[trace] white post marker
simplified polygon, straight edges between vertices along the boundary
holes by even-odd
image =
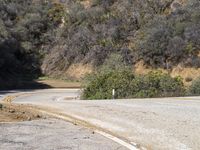
[[[112,98],[115,99],[115,89],[113,89],[112,92]]]

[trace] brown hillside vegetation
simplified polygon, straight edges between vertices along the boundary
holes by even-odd
[[[166,70],[161,68],[155,69],[158,70],[159,70],[163,72],[168,73],[173,77],[180,76],[182,78],[183,78],[184,85],[188,86],[191,85],[192,81],[196,79],[200,76],[200,68],[188,67],[183,67],[180,65],[176,66],[175,66],[170,70]],[[156,70],[150,67],[145,66],[143,61],[139,61],[141,62],[136,63],[134,67],[134,72],[137,74],[146,74],[152,71],[153,70]]]
[[[79,3],[85,7],[76,12],[82,14],[82,18],[76,18],[76,15],[69,11],[70,16],[75,15],[75,20],[80,19],[79,24],[74,26],[69,31],[67,28],[68,36],[73,37],[67,42],[61,43],[61,46],[52,50],[52,54],[50,53],[48,57],[49,61],[44,61],[44,65],[54,66],[60,63],[60,67],[54,67],[57,73],[57,69],[63,72],[71,72],[72,67],[80,61],[87,66],[92,65],[94,69],[103,63],[106,58],[111,54],[119,51],[127,65],[132,65],[137,66],[138,62],[144,61],[142,72],[145,72],[145,67],[153,69],[159,69],[170,71],[172,75],[183,75],[183,79],[190,78],[189,75],[185,75],[177,69],[177,66],[182,66],[182,71],[185,68],[191,68],[192,70],[198,70],[199,65],[198,48],[197,44],[194,46],[189,39],[187,40],[185,36],[188,33],[184,30],[188,28],[190,23],[184,17],[190,17],[188,16],[184,16],[190,8],[189,7],[197,6],[198,2],[189,2],[185,0],[165,1],[157,1],[151,5],[147,3],[147,8],[140,6],[146,1],[138,1],[132,2],[137,5],[133,9],[128,1],[99,2],[91,0],[89,1],[82,1]],[[148,9],[143,12],[152,14],[146,18],[139,16],[143,11],[143,9]],[[47,67],[47,69],[43,69],[44,73],[51,75],[54,75],[53,71]],[[58,53],[57,58],[58,62],[52,63],[52,56],[55,60],[55,53]],[[75,78],[80,79],[79,75],[66,73],[66,74]],[[90,17],[90,13],[95,12],[96,10],[97,16]],[[157,31],[153,27],[154,23],[161,24],[157,27]],[[159,34],[166,36],[166,38],[164,38],[159,41]],[[183,17],[183,22],[185,23],[179,23],[178,17]],[[119,24],[110,24],[114,21],[119,21]],[[198,76],[199,72],[195,71],[195,76]],[[69,60],[72,60],[73,62],[71,67]],[[131,15],[131,11],[135,11],[132,17]],[[163,47],[156,47],[157,43]],[[185,12],[178,14],[180,10]],[[158,6],[163,7],[160,11]],[[59,56],[61,51],[63,57]],[[150,19],[155,19],[151,23]],[[136,73],[139,68],[136,67]],[[136,10],[137,6],[140,10]],[[105,17],[103,21],[101,17]],[[129,22],[131,18],[133,22]],[[63,28],[63,32],[67,31]],[[81,71],[83,75],[85,71]],[[177,25],[177,28],[172,27]],[[69,27],[72,25],[65,25]],[[158,16],[159,12],[161,16]],[[86,70],[85,73],[89,73]],[[149,43],[151,38],[151,43]]]
[[[134,72],[139,73],[144,73],[149,70],[164,70],[164,72],[169,72],[172,76],[181,75],[184,79],[184,83],[189,83],[200,75],[199,69],[200,67],[200,59],[199,55],[200,49],[200,0],[136,0],[132,1],[128,0],[49,0],[42,0],[38,1],[32,0],[9,1],[5,0],[0,0],[0,7],[0,88],[10,87],[11,83],[16,84],[23,79],[32,80],[37,78],[42,75],[59,78],[81,80],[87,74],[96,71],[104,66],[106,61],[112,56],[116,54],[120,56],[120,62],[113,57],[111,64],[118,64],[118,66],[126,66]]]

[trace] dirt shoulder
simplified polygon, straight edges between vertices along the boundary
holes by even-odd
[[[81,83],[79,82],[67,81],[55,79],[40,79],[35,81],[40,84],[46,85],[51,88],[81,88]]]
[[[13,122],[28,121],[35,120],[43,118],[46,118],[43,116],[39,113],[27,108],[23,105],[16,105],[12,104],[0,103],[0,122]]]

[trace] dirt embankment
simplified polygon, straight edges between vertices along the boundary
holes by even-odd
[[[50,88],[81,88],[81,84],[80,82],[66,81],[59,79],[61,80],[57,79],[39,79],[35,81],[40,84],[46,85]]]
[[[163,72],[168,73],[173,77],[180,76],[183,80],[183,82],[185,86],[189,86],[191,85],[193,80],[198,79],[196,78],[200,77],[200,68],[190,67],[185,67],[180,64],[176,66],[175,66],[170,70],[160,68],[156,69],[154,69],[151,67],[145,65],[143,61],[141,61],[136,64],[135,64],[134,68],[134,72],[137,74],[146,74],[150,72],[151,71],[158,70]],[[200,55],[199,53],[199,57],[200,59]]]
[[[3,103],[2,105],[0,102],[0,122],[14,122],[25,121],[29,121],[43,118],[45,117],[41,115],[41,114],[34,111],[30,109],[25,107],[26,106],[21,105],[7,104]]]

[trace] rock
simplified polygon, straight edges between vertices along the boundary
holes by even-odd
[[[15,113],[15,111],[16,110],[12,109],[8,111],[11,113]]]
[[[1,105],[0,103],[0,109],[4,108],[3,107],[2,103]]]
[[[38,114],[37,113],[36,118],[40,118],[42,117]]]
[[[190,82],[194,79],[190,77],[186,77],[185,80],[186,82]]]
[[[26,120],[31,121],[32,120],[31,117],[27,117],[29,118]]]

